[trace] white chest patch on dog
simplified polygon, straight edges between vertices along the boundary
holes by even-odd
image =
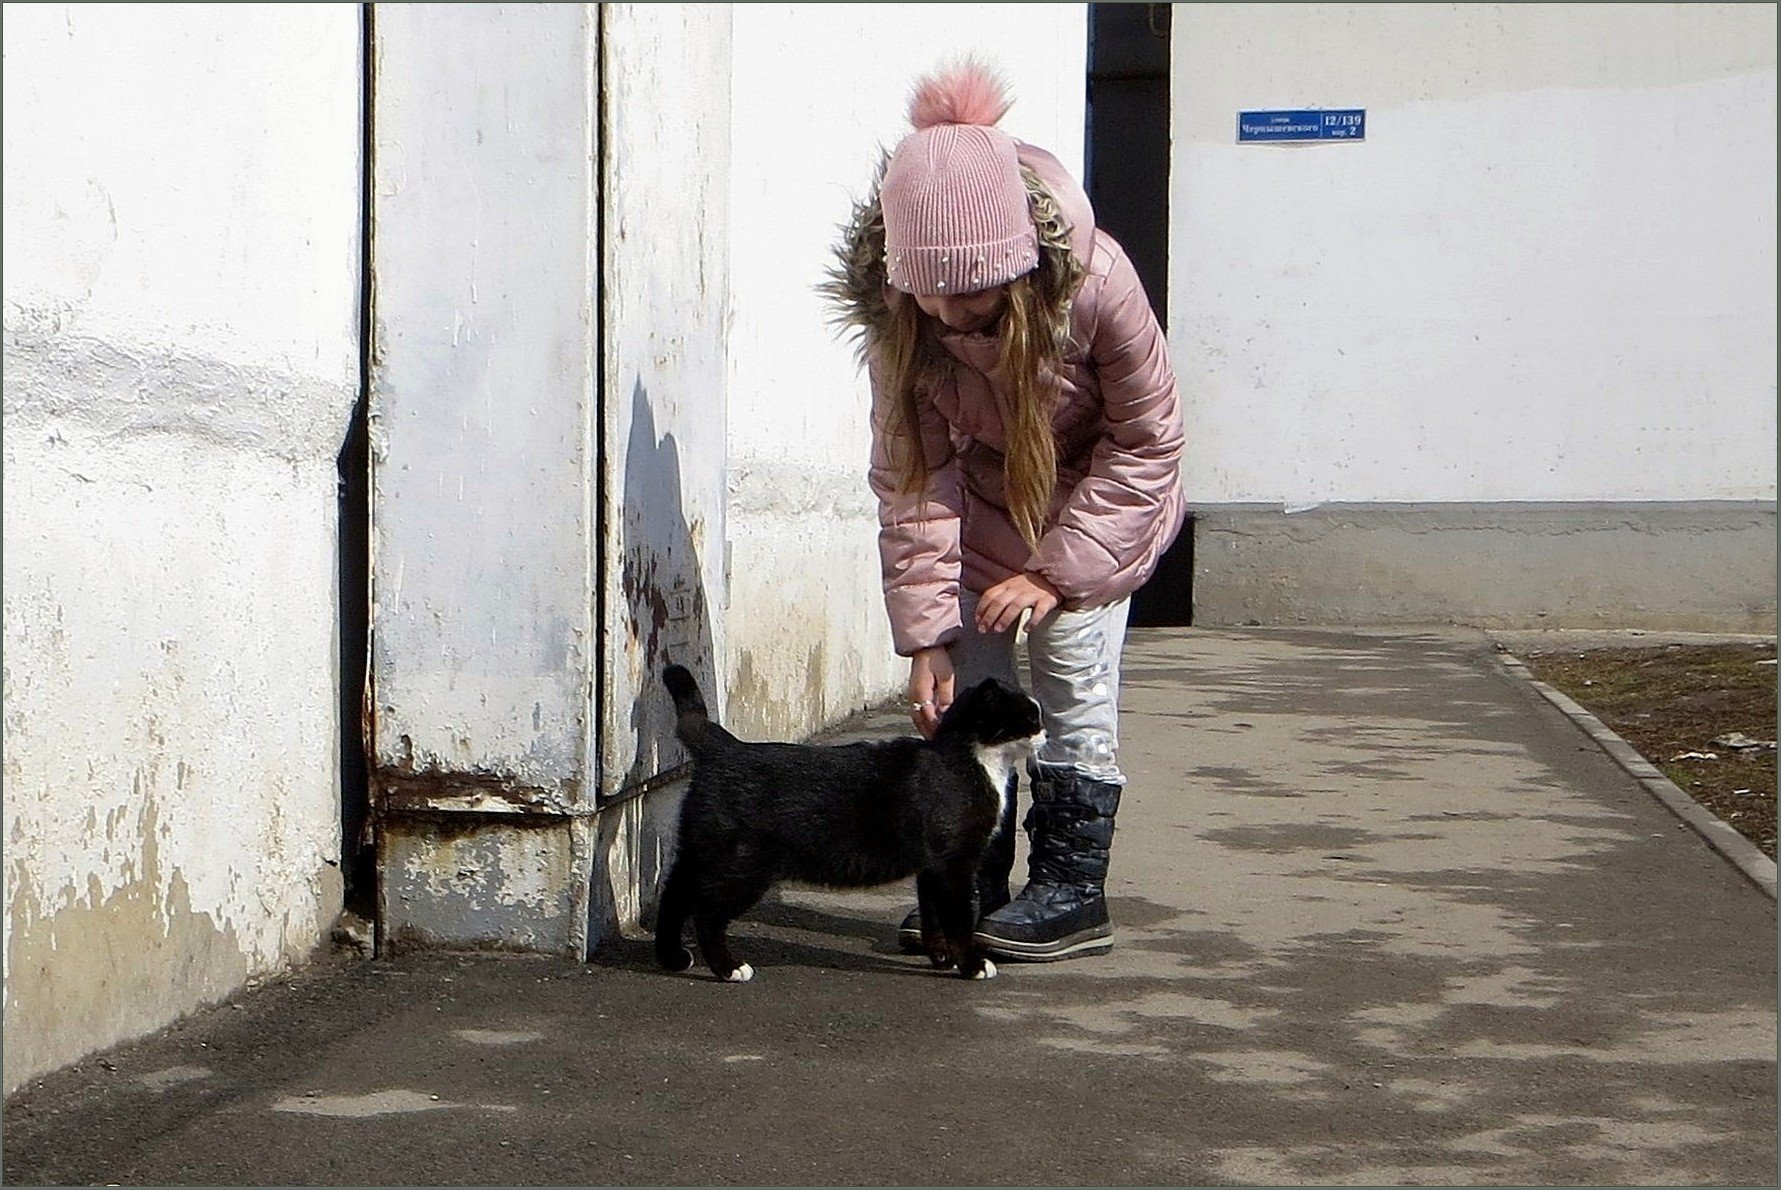
[[[1027,740],[1018,740],[999,745],[975,747],[973,751],[977,762],[984,772],[987,779],[998,795],[998,829],[1007,809],[1007,802],[1010,795],[1010,781],[1016,771],[1016,765],[1032,752],[1032,742]]]

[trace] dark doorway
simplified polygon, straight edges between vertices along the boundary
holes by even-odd
[[[1167,327],[1169,198],[1171,5],[1156,3],[1109,3],[1089,5],[1089,33],[1085,188],[1095,209],[1097,223],[1117,239],[1131,257],[1159,321]],[[1186,626],[1192,619],[1193,529],[1191,518],[1174,545],[1164,556],[1154,577],[1132,597],[1131,622],[1136,626]]]

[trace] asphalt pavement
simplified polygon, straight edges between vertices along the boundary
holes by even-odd
[[[746,985],[656,971],[644,939],[617,941],[590,961],[455,955],[323,962],[30,1085],[5,1104],[3,1170],[7,1185],[1776,1185],[1776,903],[1471,630],[1134,630],[1126,658],[1120,760],[1128,776],[1108,886],[1118,939],[1111,954],[1054,964],[1003,964],[996,980],[973,983],[939,975],[895,948],[908,886],[858,893],[788,889],[735,927],[737,950],[758,972]],[[887,712],[849,724],[851,734],[906,730]]]

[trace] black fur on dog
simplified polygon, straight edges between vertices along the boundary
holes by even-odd
[[[867,887],[916,876],[925,949],[934,965],[968,978],[991,978],[996,970],[971,939],[977,918],[975,872],[999,820],[1009,772],[1036,748],[1042,729],[1038,705],[1027,695],[992,678],[964,690],[943,716],[934,740],[906,738],[832,746],[743,742],[710,720],[697,684],[685,668],[671,665],[662,675],[678,711],[677,735],[694,757],[693,777],[681,811],[677,854],[661,895],[656,930],[656,958],[667,970],[684,970],[694,962],[681,937],[690,917],[705,962],[718,978],[739,982],[752,978],[753,968],[736,960],[728,945],[727,927],[780,881],[791,880],[832,887]]]

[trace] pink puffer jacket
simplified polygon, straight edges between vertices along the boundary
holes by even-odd
[[[879,501],[882,575],[895,649],[902,655],[949,642],[961,632],[959,586],[978,592],[1025,570],[1041,574],[1059,590],[1066,608],[1094,607],[1127,596],[1150,576],[1184,520],[1179,468],[1183,445],[1182,419],[1168,349],[1131,262],[1111,236],[1095,228],[1086,195],[1052,154],[1021,144],[1019,158],[1043,180],[1071,224],[1070,248],[1088,271],[1070,311],[1070,340],[1052,424],[1057,443],[1058,483],[1037,549],[1027,546],[1006,511],[1002,453],[1006,440],[995,397],[999,344],[993,335],[942,332],[938,339],[957,364],[922,409],[922,438],[931,473],[924,492],[904,495],[882,432],[892,399],[873,368],[873,446],[869,479]]]

